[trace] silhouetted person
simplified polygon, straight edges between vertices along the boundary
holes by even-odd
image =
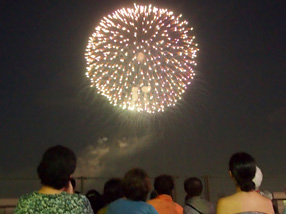
[[[123,186],[124,194],[125,198],[121,198],[109,204],[107,211],[107,214],[134,214],[138,213],[151,214],[158,214],[154,207],[150,205],[145,202],[148,194],[150,191],[151,187],[149,178],[147,174],[143,169],[135,168],[128,171],[125,175],[123,179]]]
[[[37,169],[38,175],[41,181],[42,186],[39,191],[24,195],[19,200],[14,212],[16,214],[28,214],[43,213],[56,214],[60,213],[71,214],[92,214],[93,212],[89,202],[85,196],[78,194],[73,194],[73,188],[70,179],[76,168],[76,157],[73,151],[61,145],[57,145],[50,148],[44,153],[41,161]]]
[[[120,198],[122,198],[124,193],[123,194],[122,180],[118,178],[111,178],[105,183],[104,188],[103,199],[104,203],[104,207],[97,212],[97,214],[105,214],[107,213],[108,205],[109,204],[114,201]]]
[[[90,203],[94,213],[95,214],[103,207],[104,207],[104,202],[103,204],[102,196],[99,192],[94,189],[89,190],[86,194],[86,198],[87,197]]]
[[[200,179],[196,177],[193,177],[186,179],[184,183],[184,189],[187,194],[184,209],[184,214],[214,214],[215,210],[213,204],[212,204],[201,197],[203,187],[202,183]]]
[[[217,210],[217,214],[248,213],[254,212],[262,213],[273,214],[274,212],[271,200],[261,195],[255,191],[255,184],[253,181],[256,171],[256,163],[254,158],[250,155],[244,152],[240,152],[232,155],[229,161],[229,172],[230,176],[233,180],[236,187],[236,192],[230,196],[222,198],[218,201]]]
[[[158,195],[157,197],[153,199],[148,201],[147,203],[151,205],[157,210],[159,214],[183,214],[183,209],[180,205],[173,201],[172,196],[173,198],[174,182],[172,176],[168,175],[162,175],[157,177],[156,176],[154,183],[154,188]]]

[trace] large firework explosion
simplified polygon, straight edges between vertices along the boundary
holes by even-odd
[[[176,16],[172,12],[165,9],[161,9],[151,6],[140,6],[135,4],[133,8],[123,8],[114,12],[101,20],[89,40],[86,50],[87,70],[86,75],[90,79],[92,88],[95,85],[99,93],[107,97],[111,104],[126,109],[152,113],[164,111],[164,108],[175,104],[181,97],[191,82],[195,74],[192,67],[196,65],[194,59],[198,50],[197,45],[193,41],[195,36],[191,35],[192,28],[188,28],[188,21],[181,21],[182,15]]]

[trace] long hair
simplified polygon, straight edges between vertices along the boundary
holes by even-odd
[[[248,192],[255,189],[255,185],[253,181],[252,181],[255,175],[256,169],[256,164],[255,159],[249,154],[244,152],[241,152],[233,154],[229,161],[229,169],[231,172],[236,181],[238,186],[240,187],[242,191]]]

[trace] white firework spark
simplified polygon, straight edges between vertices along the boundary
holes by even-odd
[[[182,15],[176,16],[172,12],[165,9],[161,9],[151,6],[140,6],[135,4],[133,8],[122,8],[103,18],[90,38],[87,46],[85,56],[87,63],[87,70],[86,75],[90,79],[92,87],[95,86],[99,93],[107,97],[112,105],[118,106],[124,109],[143,111],[150,113],[164,111],[164,108],[175,104],[181,97],[191,82],[195,74],[192,67],[197,64],[194,59],[198,50],[197,45],[193,41],[196,36],[190,35],[192,28],[188,27],[188,21],[181,21]]]

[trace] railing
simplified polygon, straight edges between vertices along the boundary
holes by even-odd
[[[0,206],[0,214],[10,214],[14,213],[14,210],[15,206]]]
[[[0,214],[12,214],[16,205],[18,201],[18,199],[13,198],[11,199],[0,199]]]
[[[233,193],[235,189],[233,182],[229,176],[199,176],[203,183],[204,187],[203,197],[208,200],[216,204],[218,199],[225,196]],[[0,198],[17,198],[26,193],[34,191],[40,188],[40,181],[36,178],[6,178],[0,177]],[[75,177],[77,185],[76,190],[84,194],[91,189],[95,189],[100,192],[104,191],[103,190],[104,184],[110,177],[85,177],[79,176]],[[286,181],[286,175],[264,175],[261,190],[267,190],[270,192],[284,192],[284,188]],[[182,205],[184,204],[185,193],[183,187],[184,180],[188,177],[195,176],[190,174],[189,176],[174,176],[175,180],[175,193],[174,197],[177,202]],[[151,181],[153,182],[154,178],[151,177]],[[280,199],[280,208],[282,203]],[[0,214],[6,212],[0,211]],[[7,207],[8,210],[12,207]],[[3,208],[3,202],[1,205]]]

